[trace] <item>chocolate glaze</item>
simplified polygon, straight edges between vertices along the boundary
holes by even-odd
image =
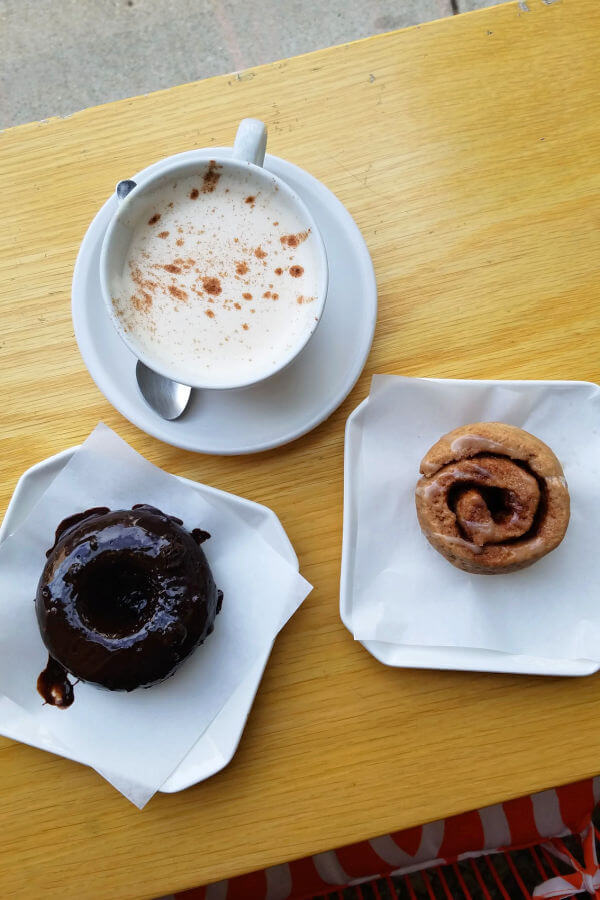
[[[46,551],[46,557],[49,557],[63,533],[81,521],[93,515],[102,515],[111,511],[106,507],[96,507],[83,512],[74,514],[61,521],[57,527],[55,533],[55,539],[53,547]]]
[[[131,690],[165,679],[213,629],[222,596],[215,586],[213,577],[200,544],[210,536],[198,528],[190,534],[182,527],[182,521],[141,503],[130,510],[110,511],[102,506],[70,517],[60,524],[37,588],[36,611],[42,638],[50,654],[49,664],[38,680],[38,688],[46,700],[65,707],[51,698],[62,696],[56,685],[65,685],[66,671],[83,680],[97,683],[113,690]]]
[[[37,690],[44,699],[46,703],[63,709],[68,707],[73,703],[74,697],[73,685],[69,680],[67,676],[67,672],[64,667],[49,655],[47,666],[39,675],[37,681]]]

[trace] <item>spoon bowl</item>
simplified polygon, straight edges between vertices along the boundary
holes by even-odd
[[[191,387],[179,383],[157,373],[138,360],[136,366],[136,379],[141,393],[148,405],[163,418],[167,420],[175,420],[183,414],[188,405],[191,394]]]

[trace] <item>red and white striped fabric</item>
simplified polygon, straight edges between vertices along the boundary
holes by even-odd
[[[582,839],[584,858],[584,866],[560,843],[555,839],[545,845],[549,852],[574,869],[574,873],[570,875],[560,875],[550,879],[535,888],[532,896],[537,897],[558,900],[581,893],[586,893],[594,897],[600,896],[600,869],[598,865],[596,836],[593,825],[590,823],[581,835]]]
[[[547,849],[573,868],[573,875],[553,878],[536,888],[535,897],[557,899],[581,892],[600,897],[600,868],[597,861],[593,831],[590,827],[591,814],[600,797],[600,776],[536,794],[373,839],[176,894],[163,900],[298,900],[371,879],[375,876],[405,874],[439,865],[508,849],[518,849],[546,842]],[[581,866],[562,846],[551,839],[581,833],[585,840],[585,866]]]

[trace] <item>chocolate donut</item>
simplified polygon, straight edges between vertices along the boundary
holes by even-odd
[[[65,697],[66,675],[61,686],[60,667],[82,680],[96,683],[112,690],[131,690],[157,682],[172,674],[179,664],[213,631],[215,617],[221,607],[221,594],[217,590],[203,550],[199,545],[210,536],[201,530],[186,531],[181,520],[141,503],[128,510],[91,509],[71,517],[60,524],[37,588],[36,612],[41,635],[50,655],[49,665],[38,681],[38,689],[49,702],[66,707],[73,695]]]
[[[475,423],[458,428],[443,436],[424,456],[420,469],[422,476],[416,487],[417,516],[422,530],[432,546],[456,567],[475,574],[503,574],[525,568],[556,548],[564,537],[569,520],[570,499],[562,467],[552,450],[538,438],[517,427],[501,423]]]

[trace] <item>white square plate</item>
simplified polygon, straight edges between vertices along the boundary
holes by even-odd
[[[588,659],[559,659],[518,655],[482,649],[434,646],[403,645],[371,640],[360,641],[372,655],[384,664],[397,667],[431,668],[544,675],[561,675],[578,676],[592,674],[600,669],[600,664]],[[368,402],[368,397],[347,419],[345,442],[343,552],[340,591],[340,616],[346,627],[352,634],[353,577],[357,535],[357,501],[355,488],[357,481],[362,435]],[[556,385],[579,385],[589,392],[590,388],[600,390],[597,386],[582,382],[559,382],[507,381],[500,384],[513,386]],[[499,382],[481,381],[476,384],[493,386]],[[473,385],[472,381],[456,380],[455,384]]]
[[[250,673],[239,686],[219,713],[160,789],[163,792],[174,793],[206,779],[222,769],[230,762],[237,748],[270,652],[270,647],[265,655],[257,661]],[[268,508],[234,495],[180,477],[181,481],[195,489],[213,503],[224,503],[260,532],[263,538],[287,561],[298,571],[298,560],[291,544],[277,516]],[[17,485],[0,528],[0,542],[21,524],[54,478],[67,463],[77,448],[72,447],[35,465],[23,474]],[[2,733],[10,738],[66,757],[65,751],[54,744],[51,736],[43,737],[30,725],[28,717],[18,706],[0,694],[0,719],[3,723]]]

